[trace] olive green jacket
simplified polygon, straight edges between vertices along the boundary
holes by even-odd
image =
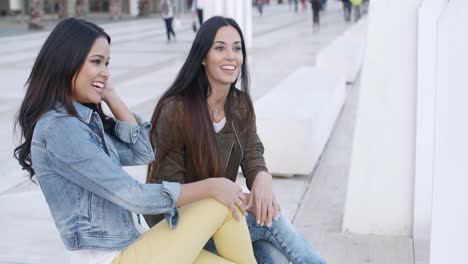
[[[225,109],[226,123],[223,129],[218,133],[214,132],[220,160],[225,167],[225,177],[235,182],[240,166],[246,179],[247,187],[250,189],[257,174],[261,171],[267,171],[263,155],[264,151],[263,145],[257,133],[254,119],[252,125],[248,126],[246,119],[247,109],[246,103],[240,99],[241,91],[235,89],[229,93],[228,97],[229,103],[225,103]],[[190,183],[196,181],[190,156],[183,145],[168,152],[175,142],[183,142],[183,105],[181,100],[174,99],[169,101],[164,105],[158,118],[155,124],[155,128],[152,136],[156,154],[161,153],[167,153],[159,162],[156,168],[149,167],[149,178],[155,178],[154,183],[160,183],[164,181],[184,183]],[[146,215],[145,218],[149,226],[152,226],[160,221],[164,217],[161,215]],[[175,124],[173,120],[177,120]]]

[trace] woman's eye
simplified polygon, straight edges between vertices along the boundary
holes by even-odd
[[[235,47],[234,50],[238,52],[242,50],[241,47]]]
[[[215,50],[221,51],[225,48],[224,47],[218,46],[219,47],[215,47]]]
[[[101,61],[99,60],[92,60],[91,62],[95,64],[99,65]]]
[[[105,64],[106,67],[108,67],[110,63],[108,60]]]

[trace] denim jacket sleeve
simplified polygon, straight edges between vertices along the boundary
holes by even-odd
[[[154,160],[154,154],[149,141],[149,131],[152,125],[148,122],[144,122],[138,115],[134,114],[135,118],[137,119],[138,125],[131,124],[125,121],[115,120],[116,122],[114,129],[115,137],[110,137],[118,152],[120,161],[122,166],[140,165],[147,164],[153,160]]]
[[[140,214],[158,214],[163,213],[171,218],[170,224],[173,228],[178,222],[179,214],[175,205],[180,193],[180,184],[165,182],[161,184],[141,184],[130,176],[118,165],[95,143],[87,126],[76,118],[72,117],[66,117],[53,120],[43,129],[41,138],[45,145],[46,158],[51,169],[77,185],[132,212]]]

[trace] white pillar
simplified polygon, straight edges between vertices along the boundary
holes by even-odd
[[[140,1],[136,0],[129,0],[129,13],[130,15],[135,17],[137,16],[139,11],[138,8],[138,2]]]
[[[436,114],[435,133],[434,166],[431,248],[430,264],[437,264],[453,263],[462,264],[468,263],[468,150],[468,123],[467,119],[468,107],[468,96],[467,81],[468,71],[466,66],[468,61],[468,32],[466,26],[468,22],[468,2],[464,0],[450,0],[438,23],[437,50]]]
[[[429,241],[432,215],[432,191],[434,138],[436,79],[437,22],[446,5],[447,0],[425,0],[420,7],[418,15],[418,47],[417,108],[416,133],[415,185],[414,194],[413,238],[417,241]]]
[[[235,5],[238,0],[224,0],[224,10],[223,15],[227,17],[230,17],[235,19],[236,15],[237,15]]]
[[[23,9],[22,2],[21,0],[9,0],[9,6],[10,10],[15,10],[13,11],[21,10]]]
[[[368,21],[368,29],[366,55],[364,62],[355,130],[349,176],[347,197],[342,227],[344,231],[367,234],[396,235],[405,235],[409,237],[412,233],[415,143],[416,104],[417,12],[421,0],[407,0],[403,1],[387,0],[370,1],[370,15]]]
[[[204,7],[203,11],[204,15],[204,21],[205,21],[211,17],[216,16],[223,16],[224,14],[224,0],[204,0]]]
[[[206,20],[213,16],[224,16],[233,18],[238,23],[242,30],[246,44],[247,48],[251,48],[252,38],[252,7],[251,0],[204,0],[204,20]]]
[[[68,17],[72,17],[76,15],[76,0],[67,0],[66,3],[66,5],[67,13],[66,13]]]

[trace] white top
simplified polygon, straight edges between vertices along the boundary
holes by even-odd
[[[162,17],[165,18],[172,18],[174,15],[174,4],[172,0],[162,0],[160,3],[160,7],[162,10]],[[166,10],[164,10],[164,4],[168,5]]]
[[[203,9],[204,7],[204,1],[202,0],[193,0],[191,9],[193,10],[191,11],[195,11],[195,9]]]
[[[226,123],[226,119],[225,116],[222,120],[217,123],[213,122],[214,129],[216,133],[219,133],[224,127]]]
[[[70,264],[111,264],[114,258],[121,252],[117,250],[113,251],[109,251],[89,249],[85,249],[83,250],[79,250],[67,251],[68,258]],[[143,217],[140,215],[132,214],[133,220],[135,224],[136,229],[141,233],[143,233],[150,229]],[[138,219],[141,219],[139,224]]]

